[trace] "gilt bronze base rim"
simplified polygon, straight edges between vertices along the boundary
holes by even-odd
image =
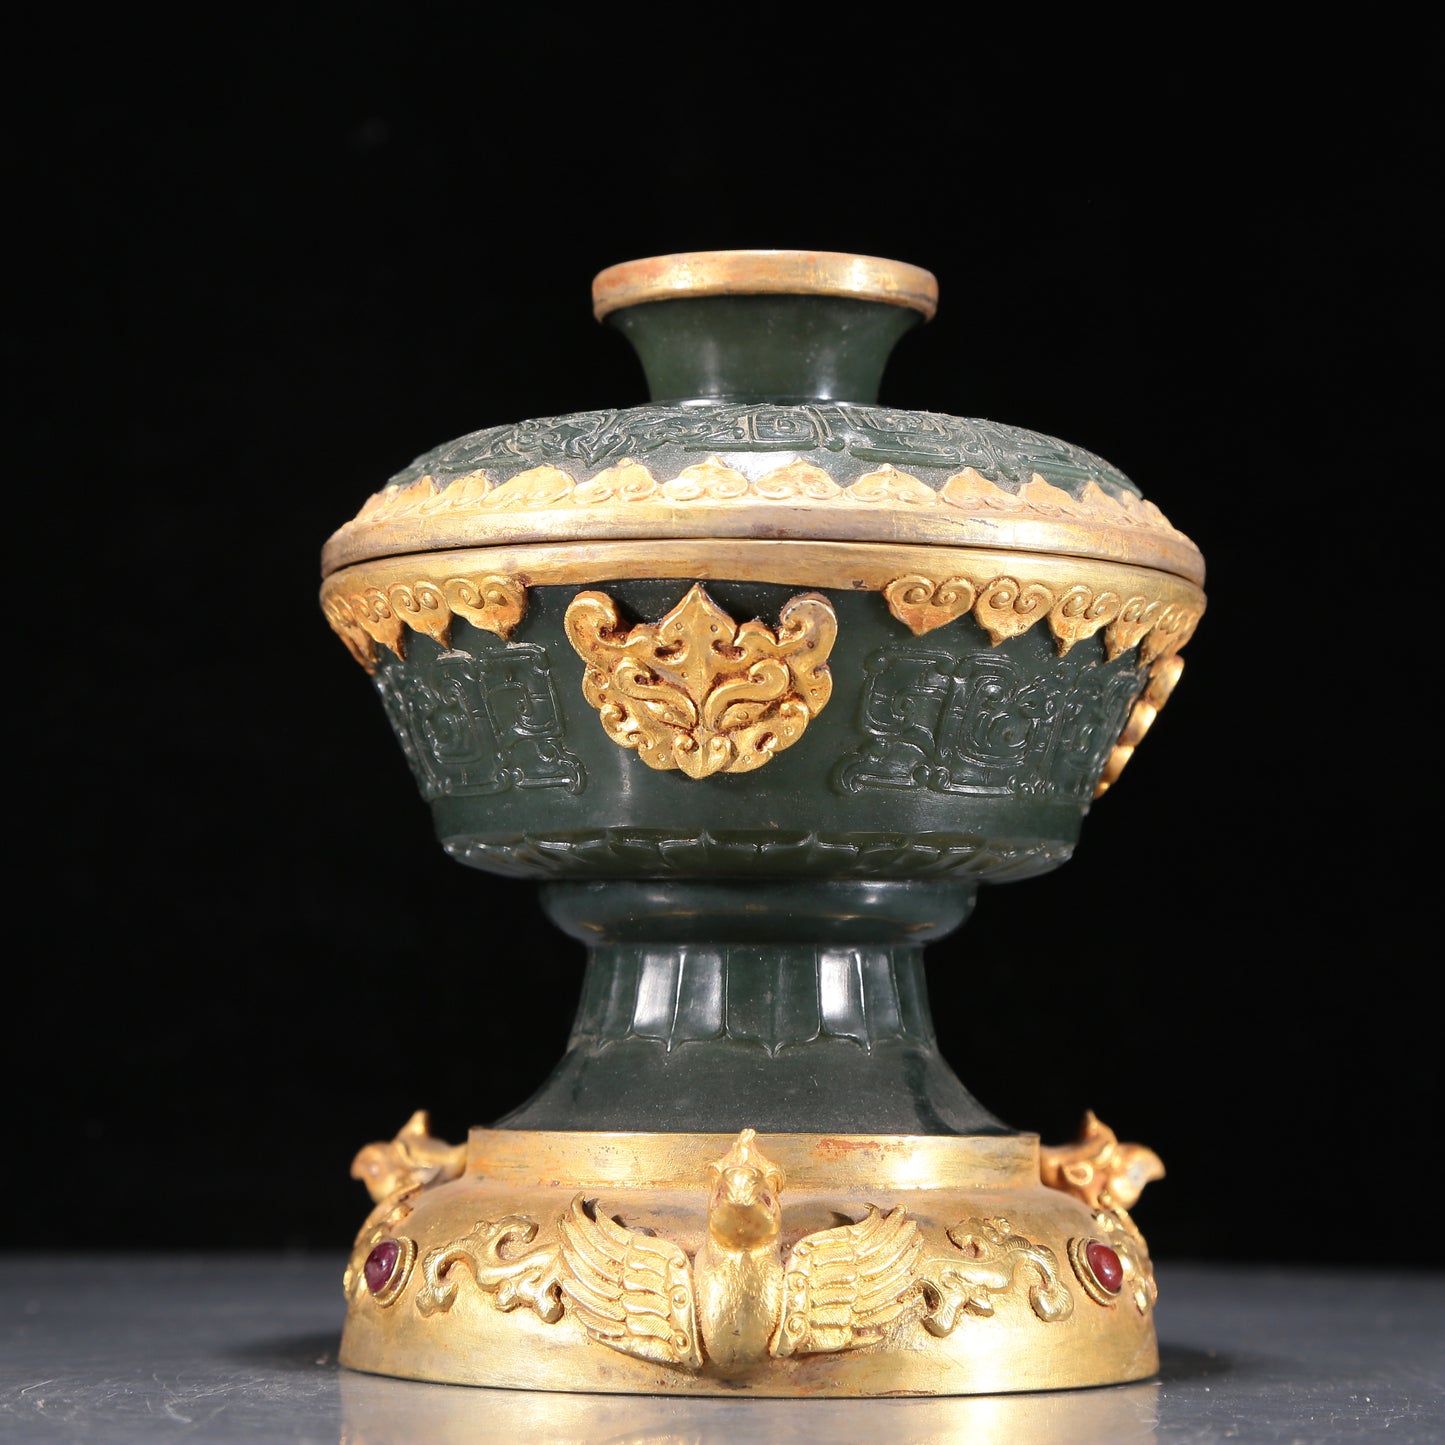
[[[344,1283],[349,1301],[340,1362],[353,1370],[436,1382],[537,1390],[691,1396],[830,1397],[961,1395],[1082,1387],[1143,1379],[1157,1371],[1153,1274],[1146,1248],[1120,1201],[1131,1194],[1120,1161],[1158,1161],[1099,1126],[1079,1146],[1042,1152],[1035,1135],[947,1138],[925,1136],[610,1134],[473,1129],[465,1147],[430,1141],[420,1114],[394,1142],[362,1150],[356,1168],[381,1198],[357,1238]],[[726,1233],[727,1209],[760,1197],[781,1224],[770,1244]]]

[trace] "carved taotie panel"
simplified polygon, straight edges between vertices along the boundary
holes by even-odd
[[[407,667],[382,667],[375,675],[376,687],[425,799],[493,794],[512,790],[559,789],[574,795],[585,789],[584,764],[565,747],[559,706],[544,648],[516,643],[506,649],[474,656],[460,651],[443,652],[433,659],[413,658]]]
[[[880,651],[869,657],[860,726],[871,740],[834,771],[835,784],[849,794],[871,789],[921,789],[934,792],[1003,797],[1040,797],[1088,801],[1144,681],[1136,668],[1103,666],[1093,661],[1062,660],[1042,672],[1033,672],[1007,654],[900,649]]]

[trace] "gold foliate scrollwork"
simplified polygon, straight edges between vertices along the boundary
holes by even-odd
[[[513,578],[498,575],[419,578],[411,582],[393,581],[386,585],[327,586],[321,603],[327,620],[357,661],[370,672],[375,670],[378,643],[400,658],[405,657],[405,635],[408,629],[423,633],[445,648],[449,644],[453,618],[458,615],[479,628],[507,639],[521,620],[526,608],[526,588]]]
[[[1134,593],[1126,597],[1116,616],[1107,629],[1104,637],[1106,656],[1111,659],[1143,641],[1155,627],[1166,604],[1158,598],[1152,598],[1142,593]]]
[[[505,1312],[528,1306],[546,1323],[555,1323],[563,1314],[558,1245],[554,1242],[526,1251],[538,1233],[538,1221],[514,1214],[493,1222],[480,1221],[461,1239],[429,1251],[423,1262],[423,1283],[416,1295],[417,1308],[424,1317],[450,1310],[458,1295],[458,1271],[463,1268],[470,1272],[478,1288],[494,1297],[498,1308]],[[503,1249],[510,1244],[524,1247],[522,1253],[503,1255]]]
[[[738,624],[697,585],[660,621],[625,630],[613,601],[602,591],[580,592],[565,612],[564,625],[569,641],[587,665],[583,680],[584,697],[598,712],[606,732],[621,746],[631,748],[653,769],[679,769],[691,778],[751,771],[797,741],[812,718],[827,704],[833,686],[826,662],[837,633],[837,616],[828,600],[816,592],[794,596],[781,610],[776,632],[758,620]]]
[[[1035,623],[1052,612],[1055,600],[1053,591],[1044,583],[1022,581],[1013,576],[1003,575],[992,578],[979,589],[973,615],[988,634],[993,645],[1028,631]]]
[[[940,1338],[952,1332],[963,1314],[993,1316],[998,1299],[1025,1296],[1033,1312],[1045,1323],[1067,1319],[1074,1307],[1072,1295],[1059,1278],[1057,1257],[1051,1249],[1012,1232],[1012,1226],[1005,1217],[965,1220],[948,1231],[948,1239],[958,1247],[959,1256],[931,1260],[924,1286],[928,1304],[924,1327]]]
[[[1178,537],[1179,533],[1155,505],[1125,492],[1116,498],[1090,480],[1076,497],[1037,474],[1011,492],[967,466],[936,487],[887,463],[843,486],[823,469],[796,458],[751,480],[714,455],[671,476],[656,477],[645,464],[626,458],[591,477],[579,479],[550,464],[532,467],[496,484],[481,470],[440,483],[428,473],[405,486],[390,484],[369,498],[353,520],[339,530],[337,539],[368,528],[426,520],[665,503],[700,502],[732,509],[776,501],[821,512],[888,509],[983,516],[1003,520],[1055,521]]]
[[[995,645],[1019,635],[1046,619],[1061,657],[1078,642],[1101,631],[1107,660],[1139,644],[1141,661],[1150,662],[1172,655],[1189,640],[1203,610],[1196,608],[1139,593],[1126,595],[1112,589],[1078,582],[1066,585],[1015,575],[980,572],[972,576],[960,572],[938,577],[915,572],[902,575],[885,585],[882,592],[892,614],[919,637],[970,613]],[[1172,579],[1160,577],[1162,588],[1176,586]]]
[[[1078,498],[1034,472],[1023,486],[1011,493],[969,466],[948,478],[938,492],[941,501],[963,511],[1004,516],[1032,515],[1169,532],[1177,531],[1154,503],[1124,492],[1117,498],[1105,493],[1094,480],[1087,481]]]
[[[1123,605],[1123,599],[1117,592],[1107,589],[1094,589],[1082,584],[1074,584],[1058,596],[1050,609],[1049,620],[1060,656],[1066,655],[1075,643],[1093,635],[1116,618]]]
[[[391,483],[367,499],[350,525],[428,517],[441,512],[471,508],[482,502],[493,489],[493,485],[484,472],[479,471],[453,478],[444,489],[428,474],[405,486]]]
[[[974,607],[977,595],[973,582],[966,577],[952,576],[939,580],[920,574],[905,574],[884,587],[884,597],[893,616],[907,625],[915,635],[921,636],[970,612]]]

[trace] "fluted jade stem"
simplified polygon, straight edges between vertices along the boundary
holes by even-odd
[[[553,922],[591,947],[581,1000],[565,1056],[540,1092],[499,1124],[507,1128],[729,1133],[749,1126],[764,1132],[947,1134],[1008,1132],[964,1088],[937,1050],[923,969],[923,945],[957,927],[972,909],[975,888],[965,883],[814,881],[681,881],[558,883],[543,888],[544,903]]]

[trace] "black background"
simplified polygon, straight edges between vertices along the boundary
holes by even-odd
[[[604,20],[358,7],[328,18],[216,17],[198,29],[87,35],[92,69],[63,83],[38,59],[9,149],[23,202],[10,222],[28,257],[12,274],[12,545],[27,574],[10,594],[12,709],[10,1111],[28,1195],[18,1246],[346,1248],[367,1206],[349,1159],[423,1105],[450,1138],[516,1104],[539,1084],[565,1040],[583,957],[542,919],[530,885],[470,872],[445,859],[367,679],[328,630],[316,604],[319,546],[392,473],[429,446],[483,425],[646,399],[636,360],[589,312],[592,274],[634,256],[735,246],[814,247],[907,259],[938,275],[940,313],[899,345],[883,387],[886,402],[1026,425],[1094,449],[1129,473],[1206,554],[1210,604],[1174,699],[1116,789],[1093,808],[1075,860],[1048,878],[984,891],[973,921],[929,956],[942,1048],[977,1096],[1016,1126],[1070,1138],[1085,1107],[1163,1154],[1170,1172],[1136,1211],[1160,1257],[1331,1260],[1383,1189],[1414,1262],[1440,1263],[1439,1231],[1410,1225],[1440,1098],[1430,853],[1438,836],[1437,660],[1435,266],[1422,207],[1440,172],[1439,114],[1423,88],[1344,65],[1243,64],[1226,45],[1187,74],[1172,62],[1042,63],[1023,43],[985,53],[949,32],[750,47]]]

